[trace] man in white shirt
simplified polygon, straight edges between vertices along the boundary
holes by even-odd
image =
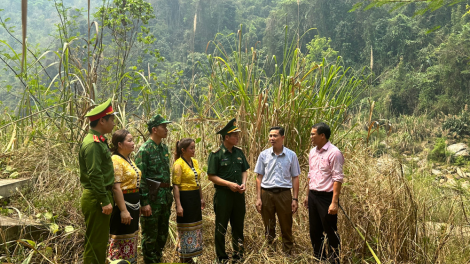
[[[275,237],[276,220],[275,216],[276,212],[280,224],[282,236],[283,250],[286,254],[291,254],[293,246],[292,225],[293,221],[291,216],[298,210],[298,197],[300,168],[297,156],[295,152],[283,146],[284,138],[284,128],[280,127],[271,127],[269,135],[269,141],[272,147],[260,153],[254,172],[257,173],[257,196],[256,207],[258,212],[261,213],[265,229],[265,235],[271,245]],[[290,193],[293,187],[293,195]]]

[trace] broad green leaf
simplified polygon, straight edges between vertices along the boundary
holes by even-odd
[[[12,172],[14,173],[10,174],[9,178],[14,179],[18,178],[19,174],[18,172]]]
[[[53,215],[52,213],[48,212],[47,211],[44,215],[45,218],[49,220],[52,219]]]
[[[8,174],[14,172],[16,169],[11,166],[7,165],[4,171],[2,172]]]
[[[36,242],[35,242],[31,240],[26,239],[22,239],[20,240],[29,244],[33,247],[36,248]]]
[[[66,226],[64,229],[64,230],[66,233],[70,233],[74,231],[74,227],[72,226]]]
[[[49,228],[51,232],[55,234],[55,233],[59,231],[59,226],[57,224],[53,223],[49,225]]]

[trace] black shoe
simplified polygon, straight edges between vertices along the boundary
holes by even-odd
[[[243,256],[235,255],[233,255],[232,258],[232,263],[243,263]]]
[[[218,264],[225,264],[229,263],[229,259],[227,258],[218,258],[216,262]]]

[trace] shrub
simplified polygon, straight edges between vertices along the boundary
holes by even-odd
[[[450,135],[451,133],[454,137],[458,136],[460,137],[466,135],[470,135],[470,127],[467,125],[470,120],[470,116],[467,111],[461,111],[463,112],[459,115],[455,115],[446,117],[445,121],[444,121],[442,126],[443,130],[448,130]]]
[[[427,157],[431,160],[440,161],[445,161],[447,155],[446,150],[446,145],[445,138],[437,138],[433,149],[429,155],[429,157]]]

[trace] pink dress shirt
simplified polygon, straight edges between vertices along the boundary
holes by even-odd
[[[339,149],[328,141],[319,151],[316,147],[312,149],[309,154],[309,171],[308,175],[309,181],[309,189],[317,191],[332,192],[334,182],[343,182],[344,175],[343,170],[344,157]]]

